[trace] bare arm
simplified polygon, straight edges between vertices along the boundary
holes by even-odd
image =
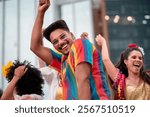
[[[15,69],[15,71],[14,75],[12,79],[3,93],[2,98],[1,96],[1,100],[13,100],[14,98],[13,93],[15,88],[18,81],[25,73],[27,69],[25,70],[24,71],[25,67],[26,66],[19,66],[19,67]]]
[[[107,46],[106,41],[100,34],[98,36],[97,34],[96,41],[97,43],[101,48],[102,59],[105,66],[107,72],[111,79],[114,81],[116,76],[116,69],[114,65],[111,61],[109,55]]]
[[[38,57],[39,64],[39,68],[42,68],[46,66],[45,62],[41,59],[39,58]]]
[[[38,0],[40,1],[39,3],[37,16],[33,27],[31,38],[31,43],[30,47],[33,52],[44,61],[49,64],[51,62],[52,58],[52,56],[50,52],[49,48],[44,47],[42,44],[43,35],[42,34],[42,29],[44,17],[46,11],[50,5],[50,0]]]
[[[90,76],[90,67],[91,67],[88,63],[84,62],[82,63],[81,63],[78,65],[77,66],[75,69],[75,76],[77,80],[78,92],[78,96],[79,100],[89,100],[91,99],[90,84],[89,78]]]
[[[38,57],[39,68],[42,68],[46,66],[46,64],[42,59]],[[43,47],[43,41],[42,39],[41,44]]]

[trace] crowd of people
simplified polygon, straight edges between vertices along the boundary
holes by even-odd
[[[44,81],[48,83],[49,89],[49,99],[76,100],[107,100],[111,99],[122,100],[150,100],[150,76],[149,72],[145,71],[144,66],[144,53],[138,45],[134,44],[130,44],[121,54],[119,61],[115,65],[111,62],[108,51],[106,40],[100,34],[96,36],[95,40],[97,44],[102,50],[98,50],[88,39],[89,38],[87,33],[82,33],[80,38],[75,39],[75,37],[64,20],[58,20],[52,23],[46,28],[43,31],[43,23],[45,14],[50,5],[50,0],[39,0],[38,10],[37,14],[32,31],[30,48],[39,58],[40,68],[36,68],[30,63],[26,61],[22,63],[18,61],[13,62],[6,70],[5,68],[6,74],[5,76],[9,83],[2,95],[1,99],[5,100],[6,99],[35,99],[39,100],[43,99],[43,87]],[[54,49],[46,47],[42,44],[44,38],[43,37],[53,44]],[[110,92],[110,89],[108,80],[111,80],[113,92]],[[108,75],[108,78],[105,76],[107,71]],[[105,66],[106,71],[103,70]],[[110,96],[114,94],[114,97]]]

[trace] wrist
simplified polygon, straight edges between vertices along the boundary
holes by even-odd
[[[46,12],[42,11],[38,10],[37,16],[42,17],[44,17],[45,13]]]
[[[20,79],[21,77],[21,76],[14,74],[14,78],[16,79]]]
[[[106,41],[104,39],[101,43],[102,46],[105,46],[106,45]]]

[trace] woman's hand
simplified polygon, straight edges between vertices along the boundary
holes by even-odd
[[[105,38],[103,37],[99,34],[98,34],[95,39],[97,43],[97,45],[101,47],[102,46],[104,42],[106,42]]]
[[[28,69],[24,66],[19,66],[19,67],[15,69],[14,76],[20,79],[26,72],[27,70]]]
[[[89,39],[88,34],[87,32],[83,32],[80,36],[83,40],[83,38],[88,39],[88,37]]]

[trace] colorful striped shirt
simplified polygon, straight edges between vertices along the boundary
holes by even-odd
[[[90,64],[91,66],[90,81],[91,99],[92,100],[97,100],[101,99],[102,100],[109,99],[110,97],[110,93],[106,80],[105,72],[104,72],[102,60],[101,56],[99,52],[94,45],[89,42],[89,40],[85,39],[78,39],[76,40],[75,40],[71,47],[71,49],[68,55],[69,56],[62,55],[57,53],[52,50],[50,50],[52,54],[53,58],[51,65],[53,67],[60,72],[61,72],[62,77],[63,89],[63,99],[67,100],[78,99],[77,86],[77,82],[75,76],[75,69],[78,64],[82,62],[86,62]]]

